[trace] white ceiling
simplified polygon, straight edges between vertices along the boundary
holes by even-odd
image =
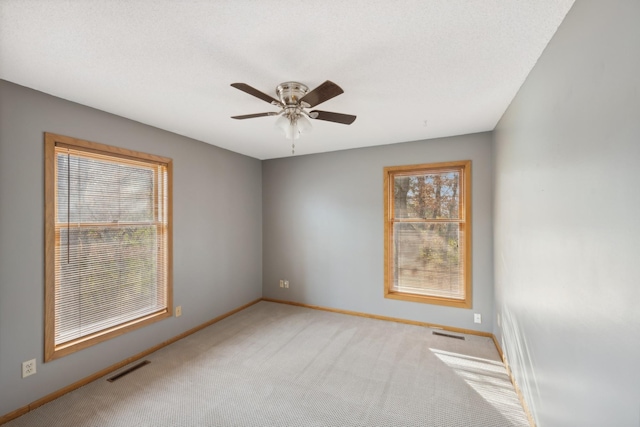
[[[5,80],[260,159],[291,156],[291,144],[274,125],[275,116],[233,121],[230,116],[278,110],[269,104],[229,86],[242,81],[274,97],[277,84],[293,80],[314,88],[327,79],[339,84],[345,93],[320,105],[319,109],[359,116],[351,126],[313,120],[313,131],[296,141],[296,155],[433,138],[492,130],[502,115],[572,5],[574,0],[324,0],[320,2],[268,0],[119,0],[0,0],[0,78]]]

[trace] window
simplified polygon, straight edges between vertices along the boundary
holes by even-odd
[[[47,133],[45,140],[45,361],[52,360],[134,329],[170,316],[172,303],[171,265],[171,159]]]
[[[444,163],[391,167],[384,168],[385,246],[385,297],[390,298],[465,308],[471,308],[471,197],[470,193],[471,161],[460,161]]]

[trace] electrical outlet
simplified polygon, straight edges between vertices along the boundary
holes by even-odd
[[[181,306],[176,306],[175,311],[175,317],[180,317],[182,315],[182,311]]]
[[[288,280],[284,280],[284,286],[285,288],[289,288],[289,282]]]
[[[480,324],[482,322],[481,318],[481,314],[479,313],[474,313],[474,323],[476,323]]]
[[[501,327],[501,317],[500,313],[497,313],[497,326],[500,327]]]
[[[27,377],[36,373],[36,359],[32,359],[21,363],[23,364],[22,365],[22,378],[23,378]]]
[[[279,286],[282,288],[284,287],[284,280],[280,280]]]

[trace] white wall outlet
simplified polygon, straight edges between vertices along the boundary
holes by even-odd
[[[284,287],[284,280],[280,280],[279,286],[282,288]]]
[[[284,286],[285,288],[289,288],[289,282],[288,280],[284,280]]]
[[[36,359],[32,359],[27,361],[22,362],[22,378],[23,378],[27,377],[36,373]]]
[[[496,322],[497,320],[497,326],[500,327],[501,327],[501,317],[500,313],[497,313],[497,317]]]
[[[175,317],[180,317],[182,315],[182,311],[181,306],[176,306],[175,311]]]
[[[482,323],[481,316],[481,314],[479,313],[474,313],[474,323],[478,323],[478,324]]]

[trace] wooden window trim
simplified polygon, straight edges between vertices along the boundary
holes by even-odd
[[[155,155],[49,133],[45,133],[45,326],[45,348],[44,361],[48,362],[142,327],[172,316],[173,295],[172,206],[172,178],[173,170],[172,159]],[[166,238],[167,246],[165,254],[167,267],[166,278],[166,309],[145,316],[72,341],[57,345],[55,343],[55,283],[56,270],[55,253],[57,241],[55,222],[56,214],[56,187],[55,183],[56,167],[56,146],[77,149],[94,154],[98,158],[105,155],[122,159],[124,163],[154,163],[166,166],[167,174],[167,217]]]
[[[384,168],[383,196],[384,200],[384,298],[447,306],[467,309],[472,307],[472,249],[471,168],[471,160],[398,166]],[[465,300],[442,297],[428,296],[393,290],[394,267],[393,262],[394,188],[394,177],[401,175],[420,174],[428,171],[443,170],[449,168],[462,169],[462,177],[463,189],[460,199],[465,239],[464,253],[465,257],[464,269],[465,293]],[[421,219],[403,219],[403,222],[423,222]],[[429,220],[429,222],[440,222],[437,220]]]

